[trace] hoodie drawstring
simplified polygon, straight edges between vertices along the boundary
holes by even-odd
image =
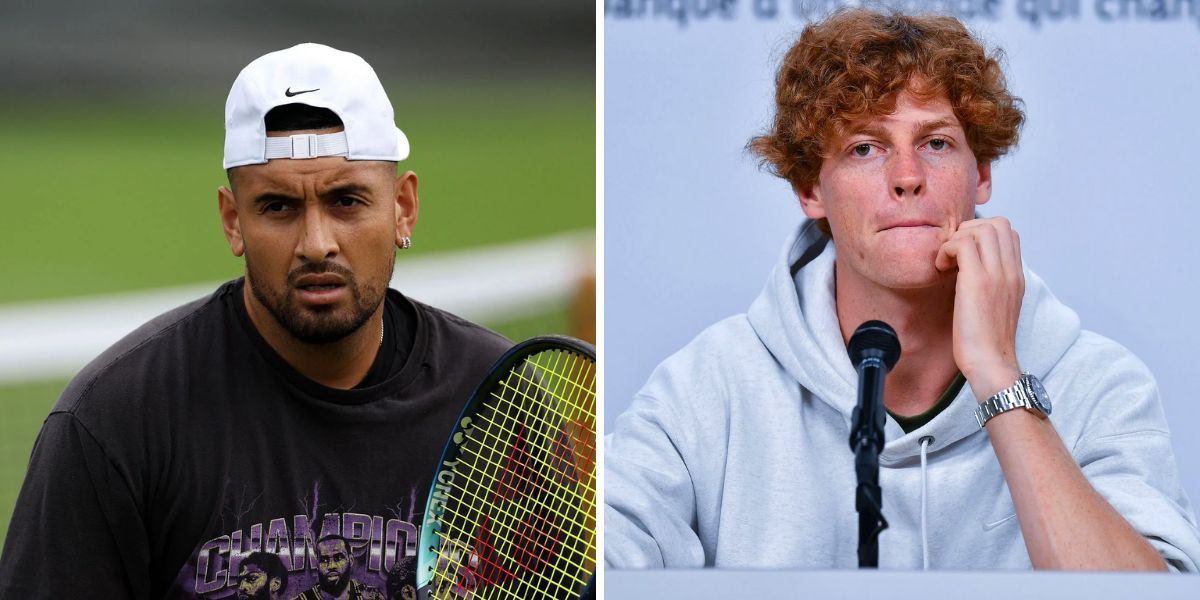
[[[923,567],[924,571],[929,569],[929,560],[927,532],[927,447],[934,442],[933,436],[925,436],[919,439],[920,445],[921,479],[922,483],[921,494],[921,535],[922,547]]]

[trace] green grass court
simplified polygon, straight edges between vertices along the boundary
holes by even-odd
[[[216,188],[226,182],[222,168],[222,103],[170,109],[143,105],[68,106],[7,106],[0,110],[0,129],[6,133],[0,156],[6,188],[0,230],[0,249],[6,257],[0,269],[7,286],[0,286],[0,304],[152,288],[227,279],[240,275],[242,263],[230,255],[216,215]],[[421,207],[411,255],[482,246],[595,227],[595,100],[593,83],[446,90],[414,101],[391,89],[399,124],[412,142],[412,156],[400,166],[418,173]],[[43,419],[65,385],[67,380],[0,384],[0,545],[3,539],[36,434]],[[504,323],[487,323],[511,338],[522,339],[539,333],[567,331],[568,308],[557,306],[541,314]]]

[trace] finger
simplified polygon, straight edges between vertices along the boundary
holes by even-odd
[[[1020,259],[1014,260],[1015,253],[1013,248],[1011,223],[1006,219],[1000,216],[993,223],[993,227],[996,232],[996,237],[999,249],[998,257],[1000,261],[1003,275],[1007,280],[1013,281],[1020,276],[1021,268]]]
[[[981,259],[977,239],[972,235],[965,235],[958,239],[954,246],[955,250],[954,255],[959,271],[959,284],[961,287],[964,274],[968,276],[977,275],[985,271]]]
[[[944,272],[952,269],[957,266],[956,256],[958,251],[957,246],[961,241],[957,235],[952,235],[952,237],[941,245],[935,259],[935,268],[940,271]]]
[[[1020,236],[1015,230],[1011,230],[1012,244],[1015,264],[1017,269],[1016,273],[1016,277],[1022,297],[1023,297],[1025,286],[1022,257],[1020,247]]]
[[[961,222],[957,231],[970,231],[977,228],[988,226],[996,219],[995,218],[988,218],[974,218]]]
[[[1015,229],[1011,230],[1012,244],[1011,244],[1014,260],[1023,273],[1023,256],[1021,252],[1020,241],[1020,235]]]
[[[1019,246],[1015,247],[1012,242],[1014,231],[1009,220],[1004,217],[977,218],[963,223],[959,231],[967,231],[976,236],[979,241],[981,257],[988,271],[1012,281],[1021,277],[1023,268],[1020,258]],[[983,232],[986,228],[996,232],[995,241],[998,249],[999,267],[992,258],[991,235]]]
[[[956,229],[942,245],[935,260],[935,267],[940,271],[947,271],[957,266],[954,258],[958,251],[957,244],[962,240],[968,240],[972,244],[979,243],[974,239],[977,231],[983,228],[989,227],[990,218],[975,218],[959,223]]]
[[[972,236],[964,234],[960,235],[956,233],[953,237],[942,245],[935,260],[935,268],[941,271],[948,271],[955,268],[963,269],[964,265],[960,264],[960,257],[963,252],[969,251],[976,259],[973,264],[977,264],[977,254],[976,243]]]
[[[958,265],[955,258],[958,251],[958,244],[962,243],[962,240],[970,240],[970,243],[975,243],[971,237],[970,230],[977,225],[974,220],[961,223],[955,231],[951,232],[949,237],[941,246],[935,260],[935,268],[943,272],[954,268]]]
[[[993,277],[1005,277],[1005,272],[1001,252],[1000,237],[994,223],[986,223],[981,226],[972,228],[969,233],[976,243],[980,262],[986,273]]]

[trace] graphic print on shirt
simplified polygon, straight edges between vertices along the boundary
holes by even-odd
[[[176,580],[176,588],[189,598],[242,598],[278,600],[304,600],[338,597],[367,600],[415,599],[416,552],[419,534],[421,496],[416,485],[401,499],[386,509],[387,515],[360,513],[343,502],[331,511],[318,483],[298,498],[293,514],[251,520],[250,514],[261,514],[255,506],[261,499],[245,492],[227,500],[220,520],[233,526],[200,544]]]

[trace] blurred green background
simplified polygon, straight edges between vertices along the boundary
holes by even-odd
[[[319,41],[362,54],[379,72],[414,151],[401,166],[419,174],[421,211],[413,249],[398,256],[401,262],[438,253],[536,239],[566,232],[595,231],[595,168],[594,5],[586,2],[523,1],[502,9],[484,1],[459,2],[452,9],[433,2],[347,2],[335,16],[316,2],[264,2],[232,22],[227,16],[244,5],[213,0],[178,14],[141,0],[126,0],[106,9],[72,7],[76,17],[62,21],[63,2],[8,4],[0,8],[0,80],[7,82],[0,103],[0,166],[3,179],[0,225],[0,309],[39,301],[227,280],[241,274],[242,262],[230,255],[217,218],[216,188],[226,181],[221,167],[223,98],[238,70],[258,55],[303,41]],[[38,429],[70,375],[46,380],[0,380],[0,545]],[[538,310],[485,323],[515,340],[549,332],[575,333],[574,312],[566,299]],[[212,39],[214,23],[224,38]]]

